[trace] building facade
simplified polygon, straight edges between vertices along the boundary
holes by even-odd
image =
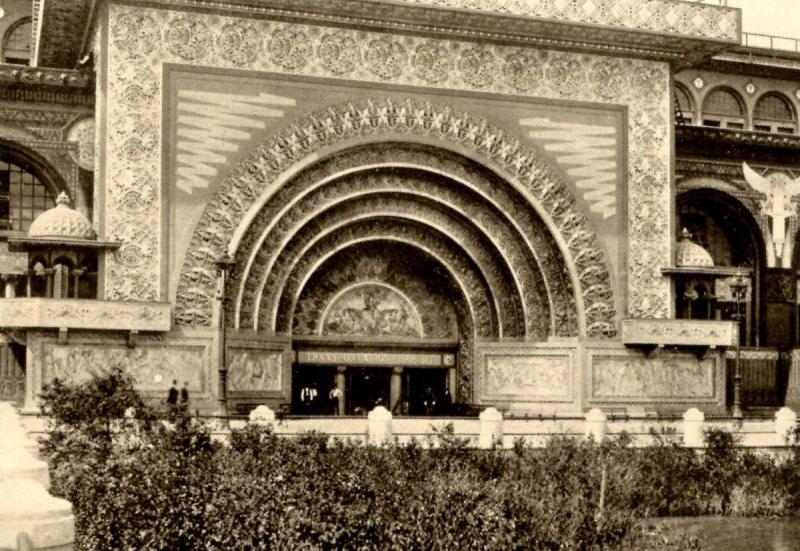
[[[260,403],[303,414],[360,413],[381,403],[400,413],[465,412],[488,404],[512,413],[575,414],[592,407],[642,414],[695,407],[719,413],[731,406],[731,352],[743,344],[745,406],[773,407],[799,398],[800,382],[791,367],[798,329],[795,257],[799,55],[743,46],[739,11],[721,4],[672,0],[513,1],[405,0],[400,2],[281,0],[75,2],[63,0],[31,5],[30,66],[4,64],[3,150],[10,174],[42,195],[8,192],[6,298],[0,301],[0,319],[11,353],[5,378],[24,388],[26,407],[35,409],[38,389],[55,376],[75,380],[117,365],[128,368],[146,394],[161,398],[174,380],[187,382],[197,410],[244,412]],[[748,284],[738,303],[729,285],[737,276]],[[23,61],[11,47],[6,61]]]

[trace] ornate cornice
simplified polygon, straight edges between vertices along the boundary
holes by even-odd
[[[127,0],[131,3],[175,8],[179,7],[255,17],[304,21],[423,35],[505,43],[670,61],[681,64],[709,57],[740,43],[741,27],[738,9],[672,0],[594,0],[590,2],[541,2],[506,0],[479,3],[463,0],[328,0],[231,0],[224,2],[205,0]]]
[[[171,305],[167,303],[124,303],[93,300],[69,299],[20,298],[0,300],[0,328],[35,328],[78,329],[133,331],[169,331],[171,327]]]
[[[738,328],[735,322],[727,321],[685,320],[660,320],[626,319],[622,321],[621,330],[622,342],[627,345],[652,346],[733,346],[738,340]]]

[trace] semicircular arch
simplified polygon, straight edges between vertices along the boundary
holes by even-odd
[[[417,100],[393,101],[388,98],[334,106],[306,116],[255,149],[237,172],[224,181],[205,209],[195,230],[179,281],[177,312],[186,307],[181,297],[213,290],[214,260],[224,253],[235,254],[241,237],[254,217],[272,195],[305,168],[339,151],[370,142],[409,141],[428,144],[463,156],[487,168],[522,195],[539,216],[556,242],[574,288],[581,334],[592,336],[610,336],[616,332],[616,307],[605,257],[598,245],[595,235],[573,196],[556,174],[538,154],[504,131],[481,118]],[[210,316],[193,316],[202,324],[210,324]],[[583,273],[592,274],[592,281],[587,283],[580,278]],[[207,241],[208,229],[218,237],[211,242]],[[589,310],[595,314],[593,320],[586,317]]]

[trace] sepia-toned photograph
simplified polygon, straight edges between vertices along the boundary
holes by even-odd
[[[329,551],[799,551],[800,540],[800,0],[0,0],[0,551]]]

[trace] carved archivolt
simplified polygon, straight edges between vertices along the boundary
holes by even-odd
[[[295,229],[281,231],[285,220],[294,220],[289,226],[298,227],[319,212],[344,199],[366,193],[399,193],[434,201],[455,208],[457,218],[467,217],[490,241],[514,274],[515,284],[523,298],[525,311],[534,313],[526,316],[526,334],[538,338],[551,334],[566,336],[578,334],[575,301],[564,261],[554,241],[534,212],[508,185],[451,154],[412,144],[386,143],[348,150],[311,167],[286,184],[262,207],[239,242],[237,257],[239,261],[230,281],[231,296],[235,298],[228,318],[246,326],[251,325],[252,312],[248,308],[260,294],[261,286],[245,285],[243,280],[251,274],[268,273],[277,253],[293,237]]]
[[[371,135],[424,134],[427,140],[436,140],[450,149],[465,150],[490,166],[500,166],[507,173],[513,174],[512,183],[538,211],[562,242],[562,252],[573,275],[573,283],[580,291],[579,301],[586,311],[585,331],[590,337],[615,333],[615,308],[605,260],[590,226],[566,187],[537,155],[483,120],[425,103],[408,100],[398,103],[387,99],[338,106],[298,122],[266,144],[260,146],[238,173],[223,183],[220,190],[204,211],[192,240],[180,283],[177,310],[180,317],[186,304],[181,300],[183,291],[196,292],[197,284],[213,280],[213,257],[209,246],[229,242],[241,216],[256,202],[252,199],[268,193],[283,172],[320,147],[346,144],[349,140]],[[197,316],[191,315],[178,320],[191,321]],[[593,278],[591,282],[584,281],[581,276]]]
[[[402,170],[390,173],[359,173],[345,177],[315,189],[285,211],[282,218],[274,219],[273,224],[256,243],[250,262],[246,262],[248,249],[241,249],[246,277],[232,280],[231,296],[235,296],[236,286],[240,289],[237,311],[231,311],[241,326],[252,326],[254,302],[282,284],[271,275],[281,263],[278,259],[285,249],[298,249],[330,225],[369,213],[370,217],[381,215],[416,220],[448,235],[457,243],[461,243],[486,271],[495,299],[500,305],[505,318],[503,336],[526,335],[543,340],[550,332],[550,311],[541,275],[516,234],[498,215],[477,202],[474,196],[466,196],[449,182],[425,177],[412,171]],[[267,326],[271,326],[270,318],[266,315]],[[257,278],[258,284],[252,284],[251,278]]]

